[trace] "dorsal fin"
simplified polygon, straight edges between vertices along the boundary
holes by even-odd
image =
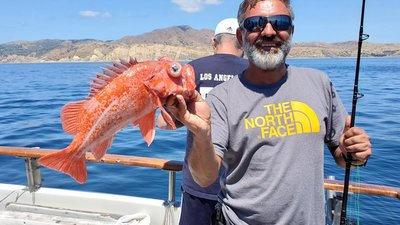
[[[88,96],[88,98],[90,98],[94,96],[108,84],[116,77],[118,76],[128,69],[132,66],[138,63],[136,59],[131,57],[130,57],[129,61],[122,60],[115,62],[111,65],[107,66],[101,69],[103,69],[103,73],[96,74],[96,77],[95,77],[90,85],[90,92]]]

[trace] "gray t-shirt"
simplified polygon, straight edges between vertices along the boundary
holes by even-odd
[[[320,225],[325,223],[324,208],[323,168],[324,154],[324,142],[329,146],[337,146],[343,129],[347,113],[326,74],[318,70],[288,66],[288,73],[282,80],[272,85],[255,86],[248,83],[244,80],[243,75],[237,76],[213,89],[208,95],[207,101],[211,107],[212,139],[216,153],[222,157],[226,172],[221,178],[222,189],[218,199],[223,203],[223,211],[231,224],[264,224],[277,224],[286,225],[291,224]]]

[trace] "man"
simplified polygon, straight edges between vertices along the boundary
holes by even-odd
[[[217,85],[243,72],[247,67],[248,61],[242,58],[244,53],[242,48],[236,37],[236,31],[239,26],[236,18],[228,18],[219,22],[215,28],[214,35],[211,39],[212,46],[214,51],[214,54],[194,60],[189,63],[195,70],[196,87],[204,99],[211,89]]]
[[[316,225],[325,224],[323,176],[324,144],[328,146],[337,164],[342,167],[346,164],[344,157],[347,153],[351,154],[355,165],[363,165],[371,154],[371,145],[369,136],[360,128],[349,128],[350,121],[345,109],[326,74],[317,70],[290,66],[284,63],[290,49],[294,26],[292,22],[294,17],[289,0],[243,0],[238,11],[238,19],[240,26],[237,32],[237,38],[242,44],[249,61],[249,67],[241,74],[215,88],[208,94],[207,104],[196,91],[190,99],[185,99],[180,95],[169,98],[165,106],[190,130],[191,140],[188,161],[192,176],[199,185],[206,187],[218,177],[218,171],[223,162],[226,171],[221,180],[222,185],[219,200],[222,205],[223,218],[218,221],[223,224],[297,224]]]
[[[208,92],[217,85],[234,77],[243,72],[248,67],[248,61],[242,58],[243,54],[243,50],[236,37],[236,31],[239,26],[236,18],[229,18],[223,20],[218,23],[215,29],[214,35],[211,39],[212,45],[214,50],[214,54],[209,56],[203,57],[189,62],[193,67],[195,71],[196,88],[205,99]],[[181,210],[180,225],[210,225],[211,221],[211,217],[217,203],[217,195],[220,191],[220,187],[218,179],[207,188],[200,187],[193,179],[190,173],[187,163],[188,148],[184,160],[182,175],[182,205]],[[169,128],[161,116],[158,121],[158,126],[165,129]],[[221,169],[220,173],[224,172]]]

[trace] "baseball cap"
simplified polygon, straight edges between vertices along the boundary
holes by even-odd
[[[238,22],[236,18],[228,18],[223,20],[218,23],[215,29],[215,31],[214,35],[222,34],[226,33],[227,34],[236,34],[236,31],[238,27],[239,27]]]

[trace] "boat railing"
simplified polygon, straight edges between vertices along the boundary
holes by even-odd
[[[175,201],[176,194],[175,190],[176,184],[176,173],[182,170],[182,162],[178,161],[165,159],[144,157],[130,156],[125,155],[107,154],[98,161],[95,158],[92,153],[86,151],[86,159],[88,162],[92,162],[110,164],[115,164],[129,166],[134,166],[152,168],[168,171],[169,175],[168,190],[168,198],[165,202],[165,205],[170,205],[179,206],[179,203]],[[0,155],[21,157],[25,158],[26,173],[27,179],[27,190],[34,192],[38,190],[41,186],[41,180],[40,166],[38,162],[38,158],[59,150],[33,148],[0,146]]]
[[[86,161],[100,163],[153,168],[168,171],[169,175],[168,194],[168,198],[165,202],[165,206],[173,206],[177,207],[180,205],[175,200],[176,194],[175,190],[176,184],[176,173],[181,171],[183,163],[182,161],[154,158],[111,154],[107,154],[100,160],[96,160],[94,156],[89,152],[86,152]],[[45,155],[55,152],[56,150],[35,148],[0,146],[0,155],[22,157],[26,158],[26,172],[28,183],[27,188],[30,192],[34,192],[41,187],[41,183],[40,166],[37,159]],[[334,177],[329,177],[324,180],[324,187],[327,191],[327,216],[328,220],[334,221],[338,217],[334,214],[340,211],[341,194],[343,191],[344,182],[339,180],[335,180]],[[354,193],[372,195],[383,196],[400,199],[400,188],[373,184],[350,182],[349,187],[349,192]],[[335,221],[329,224],[337,224]]]

